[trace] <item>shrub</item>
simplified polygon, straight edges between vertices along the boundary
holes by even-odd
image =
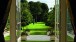
[[[28,34],[24,32],[23,33],[22,31],[21,36],[26,35],[27,37]]]

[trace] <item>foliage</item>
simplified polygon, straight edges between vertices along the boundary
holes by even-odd
[[[22,31],[21,36],[28,35],[27,33],[23,32]]]
[[[47,4],[39,2],[35,2],[31,1],[29,3],[29,7],[31,14],[32,12],[33,20],[34,18],[36,23],[37,22],[43,21],[44,23],[44,20],[47,18],[45,18],[48,12],[48,8]]]
[[[30,35],[47,35],[47,32],[40,32],[34,31],[36,32],[31,32]]]
[[[47,4],[43,3],[41,3],[41,6],[42,10],[41,15],[40,15],[42,19],[40,19],[44,22],[46,22],[46,21],[48,17],[47,14],[48,16],[48,12],[49,10]]]
[[[33,18],[28,8],[29,6],[27,1],[25,0],[21,0],[21,23],[22,21],[21,26],[25,26],[32,22],[33,21],[32,17]]]
[[[46,20],[46,25],[50,26],[54,28],[55,20],[55,7],[48,13],[47,22]]]
[[[26,0],[22,0],[21,3],[21,13],[22,17],[21,15],[21,21],[22,23],[21,24],[23,27],[27,25],[30,25],[28,24],[35,21],[36,22],[42,22],[47,23],[45,24],[54,28],[55,20],[54,21],[55,17],[55,7],[53,8],[52,9],[49,13],[48,10],[49,10],[47,4],[39,2],[40,1],[36,2],[32,2],[34,1],[27,2]]]

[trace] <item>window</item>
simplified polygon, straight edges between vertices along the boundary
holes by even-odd
[[[67,13],[67,8],[66,8],[66,0],[57,0],[55,2],[56,3],[56,6],[55,6],[55,15],[56,17],[55,17],[55,31],[54,32],[55,32],[55,42],[58,41],[58,42],[66,42],[66,39],[67,39],[66,36],[67,35],[66,33],[67,33],[66,28],[67,26],[66,26],[66,13]],[[11,8],[11,12],[10,12],[10,26],[11,28],[10,28],[10,32],[12,33],[10,35],[11,35],[11,42],[16,42],[17,41],[17,38],[16,37],[19,37],[20,35],[19,35],[18,36],[16,35],[16,32],[17,34],[20,34],[20,29],[21,29],[21,26],[20,25],[21,23],[20,23],[21,21],[20,20],[21,19],[21,16],[19,15],[20,14],[19,7],[18,6],[16,6],[16,4],[14,4],[15,3],[15,0],[12,1],[14,3],[12,3],[12,8]],[[33,19],[32,21],[37,22],[36,18],[35,20]],[[15,10],[15,5],[17,10]],[[15,11],[17,12],[15,13]],[[40,12],[38,12],[40,14]],[[19,32],[17,33],[17,31]],[[26,11],[28,13],[28,12]],[[65,34],[63,35],[63,34]],[[13,38],[13,37],[15,37]],[[22,1],[23,2],[23,1]],[[27,4],[26,4],[27,5]],[[13,6],[14,5],[14,6]],[[29,13],[30,14],[30,13]],[[29,23],[30,23],[30,22]],[[39,22],[40,23],[40,22]],[[43,24],[44,25],[44,24]],[[19,31],[18,30],[19,30]],[[22,32],[22,31],[21,31]],[[13,40],[13,41],[12,41]]]

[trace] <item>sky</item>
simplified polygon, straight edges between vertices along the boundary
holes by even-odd
[[[54,7],[55,3],[55,0],[26,0],[29,2],[30,1],[34,1],[35,2],[39,1],[43,3],[46,3],[47,4],[49,9],[52,7]]]

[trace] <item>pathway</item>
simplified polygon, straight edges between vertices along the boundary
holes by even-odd
[[[44,35],[29,35],[31,36],[27,36],[27,41],[50,41],[50,36]]]
[[[27,41],[50,41],[50,36],[44,35],[31,35],[27,36]],[[21,39],[20,38],[22,37],[19,37],[18,40],[18,42],[22,42],[20,41]]]

